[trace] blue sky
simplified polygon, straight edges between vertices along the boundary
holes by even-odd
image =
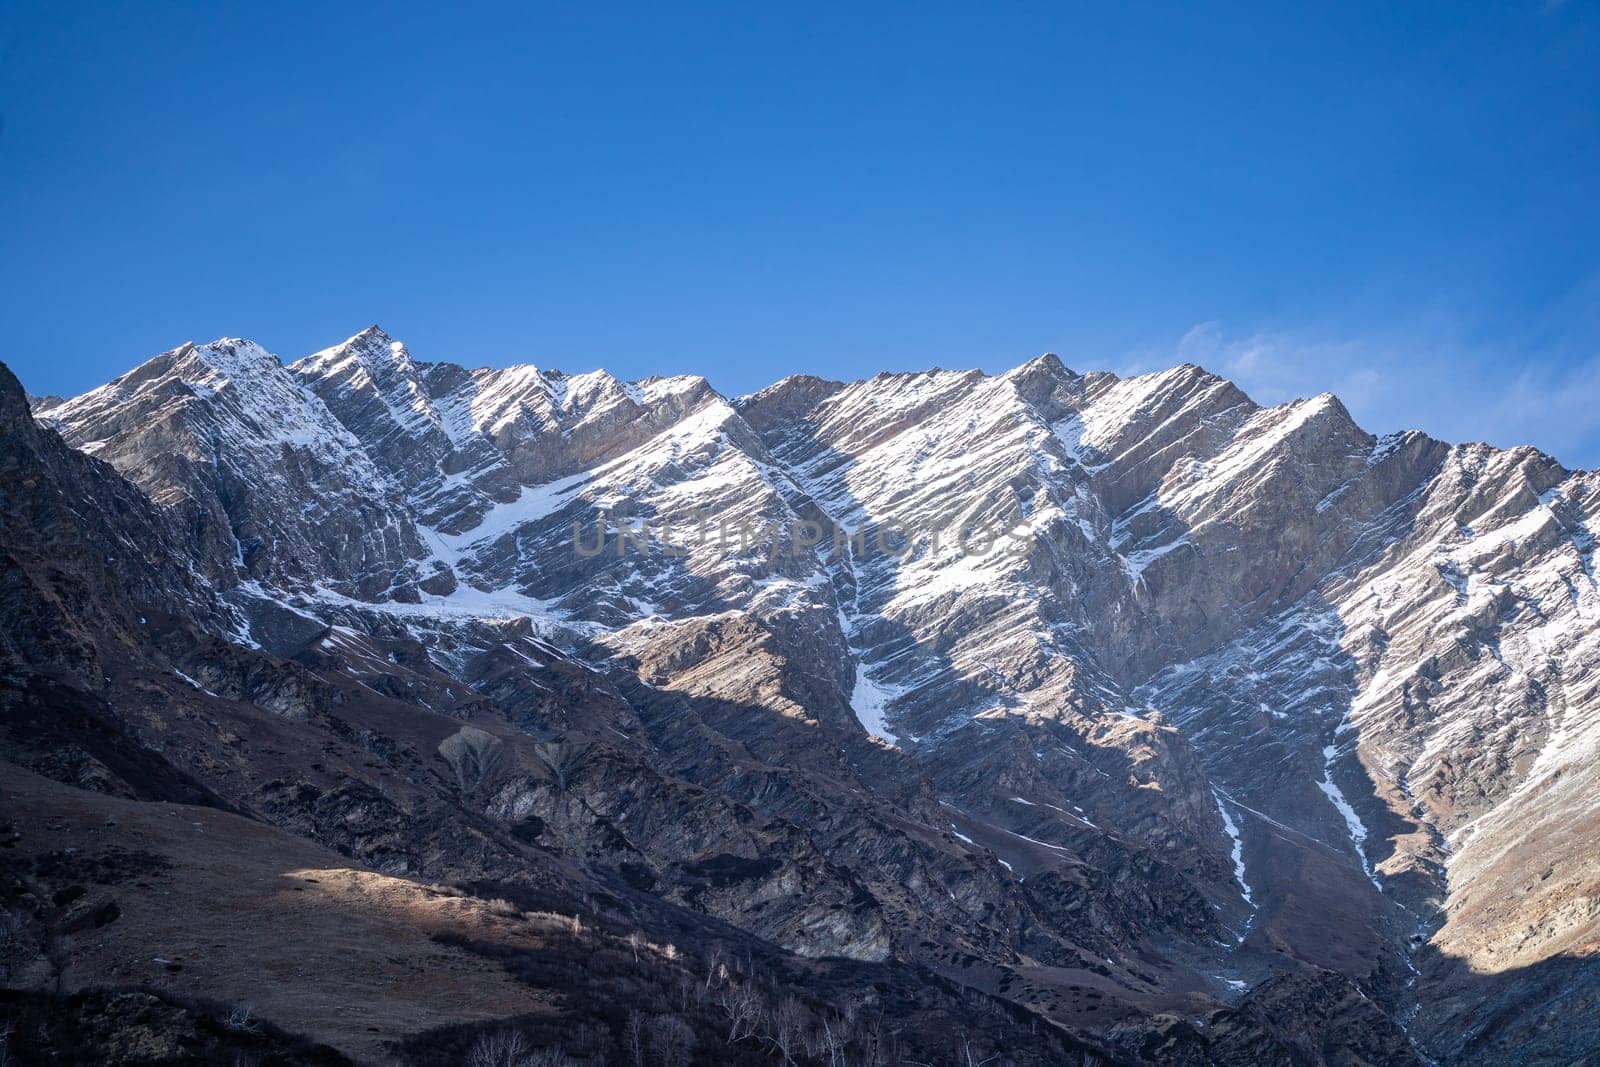
[[[802,370],[842,379],[927,366],[1003,368],[1050,349],[1080,369],[1142,370],[1190,359],[1233,377],[1264,402],[1333,389],[1371,430],[1417,425],[1445,438],[1540,444],[1571,465],[1600,466],[1600,18],[1595,1],[1324,5],[1029,4],[423,5],[64,4],[9,0],[0,13],[0,354],[35,392],[79,392],[182,340],[240,334],[292,359],[379,322],[423,359],[609,369],[624,376],[698,371],[732,394]]]

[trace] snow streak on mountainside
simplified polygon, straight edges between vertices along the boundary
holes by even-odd
[[[263,634],[289,617],[335,624],[349,643],[412,639],[461,686],[486,686],[504,626],[530,626],[548,646],[512,643],[518,656],[566,656],[619,692],[606,729],[645,734],[674,775],[798,826],[822,863],[846,867],[879,909],[860,921],[810,914],[760,928],[808,953],[916,958],[1075,1025],[1093,1017],[1061,990],[1092,987],[1127,1011],[1197,1013],[1201,1004],[1253,1004],[1275,972],[1337,975],[1387,1019],[1350,1025],[1369,1035],[1403,1023],[1418,1055],[1499,1063],[1530,1047],[1560,1052],[1599,993],[1596,835],[1600,830],[1600,597],[1593,568],[1600,474],[1568,471],[1542,453],[1365,433],[1330,394],[1268,408],[1194,365],[1129,379],[1074,371],[1047,355],[1000,376],[939,370],[842,383],[800,376],[733,400],[696,376],[624,383],[607,374],[423,363],[375,327],[286,367],[249,341],[180,346],[101,388],[34,413],[178,515],[199,568]],[[757,909],[726,904],[728,921],[757,924]],[[368,656],[369,685],[387,669]]]

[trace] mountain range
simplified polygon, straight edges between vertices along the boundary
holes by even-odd
[[[251,1055],[265,1062],[1500,1064],[1589,1062],[1600,984],[1600,598],[1594,558],[1600,479],[1536,451],[1366,433],[1331,394],[1269,408],[1193,364],[1135,377],[1075,371],[1048,354],[1003,374],[934,370],[845,383],[799,375],[733,398],[696,376],[644,379],[421,361],[377,327],[289,364],[245,339],[182,345],[77,398],[32,398],[0,367],[0,864],[0,898],[14,933],[1,1009],[22,1062],[72,1062],[62,1032],[99,1057]]]

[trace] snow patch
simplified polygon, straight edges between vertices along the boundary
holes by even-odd
[[[439,554],[454,565],[461,555],[475,546],[486,544],[528,523],[534,522],[556,513],[571,503],[579,489],[593,477],[593,472],[586,471],[576,475],[537,486],[523,487],[516,500],[497,504],[488,511],[477,525],[464,533],[450,534],[434,530],[429,531],[445,551]]]
[[[1214,798],[1226,832],[1231,840],[1231,853],[1236,881],[1240,887],[1242,896],[1245,902],[1254,908],[1255,904],[1250,886],[1246,877],[1246,869],[1243,858],[1243,844],[1241,831],[1229,813],[1220,793],[1213,789]]]
[[[892,745],[898,742],[897,736],[889,730],[887,723],[887,705],[901,694],[898,690],[883,686],[872,680],[866,669],[858,661],[854,687],[851,698],[851,706],[864,729],[871,735],[882,738]]]
[[[1330,744],[1323,749],[1325,764],[1324,778],[1317,784],[1344,819],[1349,836],[1363,871],[1375,887],[1382,891],[1383,886],[1374,873],[1363,848],[1368,833],[1363,823],[1333,779],[1333,765],[1338,749]]]

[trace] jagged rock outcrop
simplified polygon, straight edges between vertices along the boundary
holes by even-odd
[[[110,463],[173,513],[190,537],[192,554],[208,577],[224,586],[246,578],[284,589],[310,589],[320,584],[356,596],[414,597],[418,583],[441,592],[451,588],[447,570],[419,565],[428,557],[406,507],[392,483],[315,397],[306,393],[272,355],[250,341],[223,339],[208,345],[186,344],[160,355],[101,388],[39,412],[75,446]]]

